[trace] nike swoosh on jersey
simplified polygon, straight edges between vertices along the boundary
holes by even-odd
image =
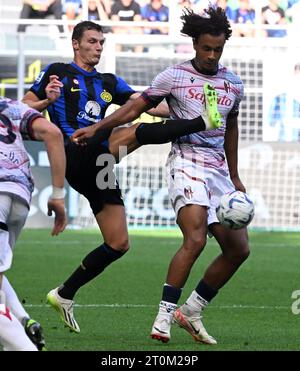
[[[73,88],[72,86],[71,91],[72,92],[77,92],[83,90],[81,89]]]

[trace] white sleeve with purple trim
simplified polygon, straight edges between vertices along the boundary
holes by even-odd
[[[30,205],[31,197],[34,187],[32,175],[30,169],[30,162],[29,157],[23,143],[22,137],[27,138],[34,139],[31,127],[33,120],[38,117],[43,117],[40,113],[24,104],[20,102],[0,97],[0,191],[8,192],[18,195]]]

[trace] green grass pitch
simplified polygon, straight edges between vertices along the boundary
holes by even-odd
[[[224,350],[300,350],[299,324],[300,316],[292,313],[292,292],[300,289],[300,233],[250,233],[251,254],[248,260],[221,291],[204,313],[204,323],[207,329],[218,341],[218,346],[209,346],[198,344],[183,330],[173,325],[171,342],[165,344],[152,340],[149,335],[156,313],[169,261],[181,243],[181,235],[175,231],[148,232],[138,231],[131,231],[131,250],[120,260],[107,269],[103,274],[81,289],[76,296],[75,316],[81,327],[81,334],[70,333],[61,322],[57,313],[45,303],[45,296],[49,290],[59,285],[78,265],[83,257],[103,241],[98,231],[66,231],[58,237],[51,237],[49,230],[24,230],[20,237],[15,250],[13,266],[7,275],[31,316],[40,322],[44,329],[48,350],[141,351],[201,351]],[[200,279],[208,263],[217,255],[219,250],[215,241],[210,239],[206,248],[194,266],[179,303],[184,301]]]

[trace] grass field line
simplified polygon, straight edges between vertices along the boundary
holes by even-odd
[[[122,304],[116,303],[112,304],[108,304],[102,303],[104,304],[76,304],[73,306],[80,308],[156,308],[158,305],[144,304]],[[221,306],[212,305],[208,308],[213,309],[249,309],[270,310],[288,310],[291,308],[287,306],[266,306],[244,305],[238,305],[232,304],[234,305],[219,305]],[[24,307],[33,308],[37,308],[50,307],[50,305],[46,304],[25,304]]]
[[[63,240],[59,241],[55,240],[49,240],[48,239],[47,244],[52,245],[81,245],[83,244],[82,240]],[[299,245],[292,244],[288,243],[278,243],[277,241],[275,245],[275,243],[271,243],[263,242],[263,247],[285,248],[288,247],[286,246],[299,248]],[[41,245],[45,244],[45,240],[34,240],[32,241],[20,241],[19,240],[18,245]],[[88,245],[99,244],[99,240],[90,240],[86,242],[83,242]],[[165,241],[164,240],[163,245],[178,245],[176,241]],[[250,242],[251,244],[251,240],[250,238]]]
[[[48,240],[47,242],[47,246],[49,244],[60,245],[58,244],[65,245],[82,245],[83,243],[83,241],[81,240],[63,240],[59,241],[55,240]],[[35,240],[33,241],[20,241],[19,240],[18,245],[24,244],[25,245],[41,245],[45,244],[45,240]],[[86,242],[84,242],[87,245],[98,244],[99,246],[100,241],[98,240],[90,240]],[[176,245],[176,242],[172,241],[164,241],[163,245]]]

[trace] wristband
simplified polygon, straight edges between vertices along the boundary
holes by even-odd
[[[63,188],[58,187],[54,186],[52,188],[52,193],[50,197],[52,199],[64,199],[65,195],[65,189]]]

